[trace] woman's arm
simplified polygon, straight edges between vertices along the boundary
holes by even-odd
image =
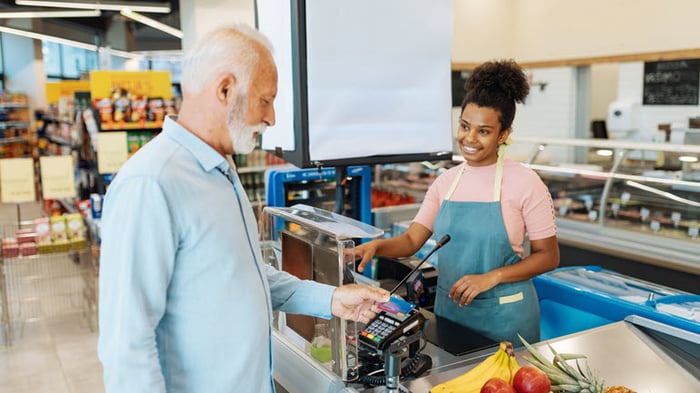
[[[406,231],[400,235],[387,239],[377,239],[358,246],[353,249],[354,250],[356,259],[361,258],[361,261],[358,267],[358,271],[362,272],[365,266],[375,255],[379,255],[393,258],[410,256],[416,253],[431,236],[432,232],[423,225],[413,222]]]
[[[522,260],[514,264],[498,268],[483,274],[475,275],[466,275],[459,279],[452,287],[448,296],[453,299],[459,299],[460,306],[470,303],[477,295],[490,289],[501,283],[515,282],[526,280],[548,271],[552,270],[558,266],[560,261],[558,242],[556,235],[544,239],[531,241],[531,247],[532,251],[530,255]]]

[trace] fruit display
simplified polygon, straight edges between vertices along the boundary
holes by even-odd
[[[627,387],[617,386],[605,387],[603,381],[600,380],[590,368],[585,360],[586,356],[582,354],[571,354],[559,353],[549,344],[549,348],[553,355],[553,360],[551,361],[526,341],[526,340],[519,336],[531,357],[524,358],[529,362],[544,373],[551,383],[551,392],[557,393],[636,393]],[[574,367],[567,362],[571,360],[575,361],[576,367]],[[518,393],[526,393],[518,391]]]
[[[513,346],[510,342],[505,341],[500,343],[499,348],[496,352],[465,373],[453,379],[437,385],[431,388],[430,393],[479,393],[491,378],[498,378],[506,382],[510,386],[516,373],[520,368],[515,357]],[[488,390],[485,392],[498,393],[507,393],[507,390]],[[499,382],[492,382],[492,384]]]
[[[549,393],[551,388],[551,384],[546,374],[542,371],[534,366],[527,365],[520,368],[516,373],[513,380],[513,386],[517,393]]]

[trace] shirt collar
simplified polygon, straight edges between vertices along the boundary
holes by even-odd
[[[233,169],[228,160],[214,149],[181,125],[176,120],[176,116],[171,115],[165,118],[163,129],[163,133],[165,134],[190,152],[205,171],[209,172],[215,168],[219,170],[226,171]]]

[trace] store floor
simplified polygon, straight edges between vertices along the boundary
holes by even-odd
[[[32,259],[5,260],[3,267],[7,297],[5,314],[11,323],[0,324],[0,393],[95,393],[104,392],[101,365],[98,360],[96,349],[97,340],[95,306],[85,302],[84,298],[92,298],[91,292],[86,295],[86,289],[94,292],[95,288],[86,287],[82,268],[83,262],[77,262],[74,256],[63,255],[43,256]],[[17,223],[17,205],[0,204],[0,219],[5,233],[10,232],[4,229]],[[29,220],[44,214],[38,204],[20,204],[20,220]]]

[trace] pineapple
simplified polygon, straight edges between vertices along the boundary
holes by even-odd
[[[636,392],[621,386],[604,387],[603,382],[598,379],[585,362],[585,370],[578,360],[585,359],[585,355],[579,354],[563,354],[559,353],[550,345],[548,346],[554,357],[551,362],[542,354],[533,347],[521,337],[519,337],[531,356],[530,358],[526,357],[529,362],[544,372],[548,377],[551,383],[551,391],[555,393],[633,393]],[[575,360],[576,364],[576,369],[566,362],[569,360]]]

